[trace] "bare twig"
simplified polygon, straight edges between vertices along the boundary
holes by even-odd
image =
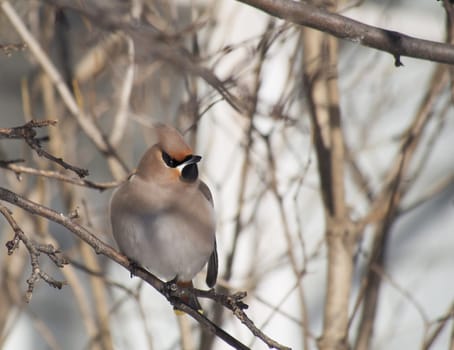
[[[135,53],[134,44],[133,40],[129,37],[125,37],[124,39],[127,43],[128,51],[128,66],[125,73],[124,78],[123,84],[121,86],[118,109],[116,115],[114,119],[114,124],[109,140],[112,146],[116,146],[121,140],[123,136],[126,129],[128,117],[130,96],[132,91],[134,80],[134,74],[135,68],[134,57]]]
[[[110,322],[110,317],[107,293],[107,286],[104,280],[96,278],[93,276],[89,276],[89,280],[94,303],[93,310],[96,317],[98,331],[93,340],[97,340],[99,344],[99,348],[103,350],[112,350],[114,349],[111,330],[109,326]],[[89,266],[96,270],[100,270],[100,263],[96,256],[94,251],[87,245],[84,244],[79,247],[79,253],[82,260]],[[90,215],[85,201],[83,204],[85,222],[86,227],[92,227],[90,219]]]
[[[32,120],[24,125],[16,127],[10,128],[0,128],[0,138],[19,139],[32,139],[36,137],[36,132],[33,128],[38,128],[50,126],[55,126],[58,122],[55,120]]]
[[[244,111],[248,108],[245,104],[245,102],[230,92],[226,83],[220,80],[211,69],[204,67],[195,62],[192,56],[183,46],[176,43],[168,44],[167,41],[170,40],[164,32],[157,32],[156,28],[151,26],[146,22],[130,22],[123,19],[119,20],[115,13],[110,13],[104,8],[100,8],[93,2],[89,8],[88,6],[82,7],[71,1],[61,0],[46,0],[51,4],[76,11],[90,20],[96,25],[102,28],[110,30],[120,30],[131,36],[135,44],[135,54],[136,60],[147,62],[156,57],[182,70],[186,73],[192,74],[201,78],[212,87],[237,111]]]
[[[18,177],[22,174],[27,174],[34,175],[57,180],[76,185],[94,189],[101,191],[117,187],[123,182],[123,180],[119,181],[103,182],[94,182],[89,180],[72,177],[57,171],[37,169],[16,164],[16,163],[23,162],[23,160],[19,159],[18,160],[0,161],[0,167],[14,172]]]
[[[428,317],[423,307],[408,290],[401,286],[386,272],[382,266],[373,265],[371,268],[376,274],[380,276],[382,280],[388,282],[390,286],[391,286],[399,293],[414,307],[416,311],[420,316],[426,328],[429,322]]]
[[[453,303],[446,312],[446,313],[436,320],[436,326],[434,330],[429,334],[426,334],[424,340],[421,350],[426,350],[430,349],[434,342],[440,334],[443,329],[448,325],[450,320],[454,319],[454,303]]]
[[[399,209],[399,215],[406,214],[435,197],[450,187],[454,184],[454,174],[451,174],[437,182],[433,184],[413,202],[405,206],[401,206]]]
[[[233,240],[231,249],[226,259],[225,267],[225,271],[223,275],[224,280],[229,281],[232,277],[234,262],[238,252],[237,248],[240,236],[244,227],[243,216],[243,208],[245,204],[246,192],[246,188],[249,176],[251,153],[253,142],[254,117],[257,111],[258,95],[261,84],[261,76],[263,67],[269,48],[270,33],[274,25],[274,21],[270,20],[264,32],[263,38],[258,48],[259,54],[258,60],[254,69],[254,79],[251,91],[252,101],[246,115],[247,124],[244,139],[245,144],[243,148],[244,152],[244,156],[242,161],[240,173],[240,182],[237,194],[237,213],[235,217]],[[224,309],[216,304],[214,311],[214,320],[219,323],[223,317]],[[210,349],[214,338],[203,337],[201,341],[201,349]]]
[[[444,43],[440,43],[427,40],[419,39],[397,32],[368,25],[341,15],[331,12],[321,7],[313,5],[306,1],[276,0],[237,0],[240,2],[247,4],[263,11],[273,16],[301,25],[316,29],[332,35],[338,38],[345,39],[370,47],[390,53],[394,56],[396,66],[401,65],[400,56],[405,56],[423,59],[443,63],[454,64],[454,46]]]
[[[24,41],[43,69],[49,76],[71,114],[76,120],[85,133],[96,146],[102,152],[109,158],[115,159],[115,162],[118,162],[120,167],[127,173],[127,169],[114,150],[94,122],[86,115],[80,109],[74,97],[58,71],[52,62],[20,18],[15,10],[8,1],[2,1],[0,5],[5,14]]]
[[[348,209],[346,204],[344,167],[345,161],[344,141],[338,84],[338,41],[334,38],[305,27],[302,32],[303,38],[303,83],[312,127],[313,143],[317,157],[318,175],[326,222],[325,235],[327,250],[327,286],[324,309],[323,330],[322,336],[318,340],[318,345],[321,350],[330,349],[348,349],[348,321],[349,303],[353,273],[353,250],[357,232],[349,217]],[[335,8],[335,2],[331,7]]]
[[[22,241],[26,247],[29,253],[31,261],[32,271],[31,275],[27,281],[28,287],[25,297],[26,302],[30,302],[36,282],[42,279],[49,285],[55,288],[61,289],[66,282],[56,280],[43,271],[42,271],[37,257],[42,253],[46,254],[58,267],[63,267],[66,261],[59,256],[58,255],[60,252],[50,245],[41,245],[37,244],[27,237],[14,219],[9,209],[2,205],[0,205],[0,211],[15,232],[14,238],[6,243],[9,256],[18,248],[19,241]]]
[[[10,128],[0,128],[0,138],[17,139],[24,139],[27,144],[40,156],[44,157],[56,163],[66,169],[73,171],[81,178],[86,176],[89,174],[88,170],[74,166],[66,162],[61,158],[56,157],[42,149],[41,141],[47,139],[47,137],[42,138],[36,137],[36,131],[33,129],[49,126],[53,126],[58,122],[54,120],[32,120],[21,126]],[[10,161],[5,163],[12,165]]]
[[[270,347],[278,349],[288,349],[288,348],[274,341],[261,332],[247,316],[243,310],[246,306],[241,300],[245,297],[245,293],[238,293],[230,296],[222,294],[218,294],[213,291],[204,291],[188,289],[179,287],[174,284],[165,283],[147,271],[137,266],[131,266],[129,259],[99,239],[86,228],[78,224],[62,213],[59,213],[51,209],[31,201],[19,195],[4,188],[0,187],[0,200],[8,202],[23,209],[32,214],[40,216],[57,223],[65,227],[76,235],[80,239],[88,244],[94,249],[97,254],[102,254],[126,268],[133,274],[145,281],[166,297],[174,307],[183,311],[188,314],[200,323],[203,328],[214,333],[223,340],[235,348],[240,349],[247,349],[247,347],[220,328],[203,315],[198,312],[187,305],[181,300],[181,296],[188,295],[184,293],[195,293],[197,296],[209,298],[218,302],[222,302],[223,306],[231,310],[236,317],[244,324],[246,325],[253,334],[259,337]],[[38,264],[38,275],[51,285],[54,281],[39,270]],[[30,279],[29,285],[33,282],[32,286],[34,285],[36,277],[32,281]]]
[[[393,161],[387,172],[386,180],[380,192],[380,196],[373,202],[372,208],[363,221],[375,220],[380,221],[375,230],[371,256],[368,263],[369,267],[364,277],[366,285],[363,296],[363,308],[357,336],[354,347],[357,350],[367,349],[369,345],[378,302],[378,294],[381,283],[381,276],[377,275],[375,268],[383,266],[385,262],[386,246],[394,219],[398,214],[402,199],[408,187],[402,185],[416,150],[420,143],[421,138],[426,127],[433,114],[432,112],[436,101],[440,96],[448,81],[446,66],[439,65],[433,74],[430,88],[425,95],[411,124],[406,131],[400,146],[400,150]]]
[[[271,191],[278,205],[282,228],[287,245],[287,252],[291,267],[295,278],[300,307],[300,312],[302,320],[304,320],[301,324],[304,336],[303,339],[304,348],[309,349],[309,331],[307,327],[309,317],[307,309],[306,300],[303,289],[301,265],[296,258],[295,250],[295,246],[291,236],[289,220],[286,215],[284,204],[284,198],[278,190],[278,177],[277,175],[278,171],[270,140],[270,135],[262,135],[267,150],[267,154],[270,170],[270,183]]]

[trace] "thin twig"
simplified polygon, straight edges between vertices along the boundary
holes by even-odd
[[[376,273],[376,269],[383,266],[385,262],[386,247],[393,221],[397,217],[402,200],[409,187],[404,185],[404,180],[407,174],[416,151],[420,143],[423,133],[428,123],[433,116],[433,108],[449,81],[447,73],[446,66],[439,65],[432,76],[431,85],[423,99],[413,120],[407,129],[401,142],[400,149],[388,170],[380,194],[372,204],[372,208],[362,221],[361,225],[372,220],[379,222],[375,230],[368,267],[363,277],[364,293],[362,291],[359,296],[362,300],[363,307],[354,349],[359,350],[368,348],[373,330],[373,324],[378,305],[378,294],[381,283],[381,276]]]
[[[17,139],[23,139],[38,155],[46,158],[56,163],[66,169],[73,171],[81,178],[89,175],[88,170],[74,166],[66,162],[61,158],[56,157],[42,149],[41,143],[43,140],[47,140],[47,137],[37,137],[37,132],[33,129],[56,125],[57,121],[53,120],[32,120],[21,126],[10,128],[0,128],[0,138]]]
[[[226,83],[218,78],[212,70],[198,64],[184,46],[166,43],[172,38],[167,38],[166,34],[162,32],[156,33],[156,28],[151,26],[147,22],[143,21],[131,23],[122,19],[119,20],[117,15],[109,12],[104,8],[93,6],[89,7],[82,7],[73,2],[58,0],[46,0],[51,4],[77,12],[93,22],[96,26],[113,31],[111,29],[120,30],[129,35],[134,40],[136,51],[136,60],[141,61],[149,61],[151,57],[157,57],[162,60],[173,65],[177,68],[201,78],[208,84],[218,91],[219,94],[229,103],[231,107],[238,111],[244,111],[248,108],[245,104],[244,101],[230,92]]]
[[[107,257],[126,268],[133,274],[142,279],[149,284],[169,300],[174,307],[183,311],[199,322],[204,329],[214,333],[231,346],[238,349],[248,349],[245,345],[238,341],[196,310],[191,308],[181,300],[181,296],[188,295],[184,293],[193,293],[198,296],[212,299],[218,302],[222,302],[223,306],[231,310],[236,317],[244,324],[248,327],[250,331],[264,341],[269,347],[279,349],[289,349],[289,348],[279,344],[261,332],[247,316],[243,310],[246,306],[241,300],[245,297],[245,293],[238,293],[230,296],[222,294],[218,294],[213,291],[202,291],[194,289],[188,289],[179,287],[172,283],[169,289],[169,284],[162,281],[147,271],[137,266],[131,266],[129,259],[102,241],[85,227],[78,224],[73,220],[62,213],[59,213],[49,208],[29,200],[19,195],[4,188],[0,187],[0,200],[8,202],[23,209],[32,214],[46,218],[65,227],[80,239],[88,244],[94,249],[97,254],[101,254]],[[40,277],[51,283],[52,281],[41,274]],[[39,266],[37,266],[40,273]]]
[[[114,119],[114,125],[111,133],[109,139],[111,145],[116,147],[121,140],[127,128],[126,128],[128,119],[129,103],[134,81],[134,76],[135,68],[134,57],[135,53],[134,44],[133,40],[129,37],[124,37],[125,41],[127,42],[128,52],[128,66],[125,73],[123,83],[121,86],[118,109]]]
[[[295,278],[297,292],[300,305],[300,311],[301,317],[304,321],[301,325],[304,335],[303,340],[304,348],[309,348],[308,340],[309,336],[309,331],[306,326],[309,318],[307,309],[306,300],[301,279],[302,273],[300,266],[303,265],[297,261],[295,250],[295,245],[292,239],[289,222],[284,205],[284,198],[278,190],[279,183],[278,182],[278,171],[274,154],[271,145],[270,135],[261,135],[266,145],[267,156],[270,172],[270,189],[277,203],[283,232],[287,246],[287,252],[293,274]]]
[[[36,282],[37,282],[41,279],[54,288],[61,289],[66,282],[57,280],[48,275],[46,272],[42,271],[37,257],[42,253],[46,254],[55,264],[58,267],[63,267],[66,261],[59,256],[58,255],[60,252],[50,245],[40,245],[34,242],[25,235],[14,219],[9,209],[2,205],[0,205],[0,212],[5,218],[15,233],[14,238],[6,243],[7,250],[9,255],[13,254],[14,250],[18,248],[19,241],[23,242],[29,253],[31,262],[32,270],[31,275],[27,280],[28,288],[25,297],[26,303],[30,302]]]
[[[32,120],[22,126],[15,127],[9,128],[0,128],[0,138],[17,139],[27,139],[27,138],[31,139],[36,137],[36,132],[33,128],[40,128],[50,126],[54,126],[57,124],[57,120]]]
[[[8,1],[2,1],[0,5],[4,13],[18,33],[27,45],[32,53],[43,69],[48,75],[59,93],[63,101],[73,117],[76,119],[79,125],[92,142],[96,145],[96,147],[108,157],[114,159],[127,174],[127,169],[114,150],[94,122],[79,108],[77,103],[69,88],[54,65],[38,42],[27,28],[15,10]]]
[[[448,325],[450,320],[454,319],[454,303],[453,303],[446,312],[446,313],[436,320],[437,324],[435,328],[430,334],[426,334],[425,338],[424,339],[422,347],[421,345],[421,350],[426,350],[430,349],[434,342],[440,334],[443,329]]]
[[[23,161],[21,158],[16,160],[0,161],[0,167],[14,172],[18,177],[22,174],[27,174],[34,175],[57,180],[69,183],[76,185],[94,189],[101,191],[117,187],[123,182],[123,180],[119,181],[103,182],[96,182],[85,179],[83,179],[72,177],[60,172],[48,170],[37,169],[15,164]]]
[[[452,45],[415,38],[398,32],[368,25],[341,15],[328,11],[321,6],[317,6],[306,1],[276,0],[236,0],[240,2],[247,4],[265,12],[272,16],[280,18],[293,23],[309,27],[332,35],[338,38],[349,40],[356,43],[390,53],[394,56],[396,66],[403,65],[400,61],[400,56],[405,56],[423,59],[436,62],[454,64],[454,48]]]

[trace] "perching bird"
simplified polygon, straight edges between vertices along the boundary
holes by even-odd
[[[132,261],[167,281],[173,281],[182,286],[192,286],[192,280],[208,261],[206,284],[212,288],[216,283],[218,267],[215,232],[215,217],[211,193],[207,185],[198,178],[197,164],[202,158],[193,154],[191,148],[186,144],[180,133],[170,126],[159,124],[155,126],[157,142],[146,151],[139,163],[136,173],[113,193],[110,205],[110,213],[113,235],[121,251]],[[185,301],[193,308],[201,310],[200,305],[195,297]]]

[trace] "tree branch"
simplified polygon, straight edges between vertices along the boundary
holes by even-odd
[[[39,121],[35,120],[31,120],[22,126],[10,128],[0,128],[0,138],[17,139],[24,139],[27,144],[34,150],[36,151],[38,155],[46,158],[56,163],[66,169],[68,169],[76,173],[81,178],[89,175],[88,170],[77,167],[67,163],[61,158],[56,157],[42,149],[41,142],[48,139],[48,137],[40,138],[36,136],[36,131],[33,129],[49,126],[49,125],[53,126],[58,122],[54,120],[43,120]]]
[[[0,160],[0,167],[11,171],[15,173],[19,178],[21,174],[27,174],[45,177],[46,178],[53,179],[80,186],[95,189],[101,191],[119,186],[123,181],[99,182],[95,182],[90,180],[77,178],[73,176],[69,176],[63,173],[51,170],[47,170],[37,169],[16,164],[17,163],[23,162],[22,158],[17,160],[10,160],[6,161]]]
[[[24,41],[42,68],[48,75],[61,97],[65,105],[76,120],[81,128],[97,148],[116,163],[127,173],[128,169],[118,156],[112,146],[106,139],[98,127],[79,107],[75,98],[66,84],[58,71],[46,53],[32,34],[27,28],[11,4],[7,1],[1,1],[0,6],[6,16],[14,28]]]
[[[65,283],[64,281],[59,281],[54,279],[41,269],[38,259],[38,256],[42,253],[46,254],[58,267],[62,268],[67,261],[56,254],[61,253],[51,245],[41,245],[34,242],[28,237],[25,234],[14,219],[10,210],[4,206],[0,204],[0,212],[8,222],[15,233],[14,238],[6,243],[7,251],[10,256],[18,247],[21,240],[26,247],[29,253],[31,262],[32,271],[30,276],[27,280],[28,288],[25,297],[26,303],[30,302],[36,282],[42,279],[49,285],[55,288],[61,289]]]
[[[318,340],[318,346],[320,350],[335,349],[348,349],[348,318],[349,300],[351,293],[351,282],[353,275],[353,250],[355,243],[356,231],[350,220],[345,197],[345,182],[344,167],[345,161],[344,142],[338,85],[338,41],[324,33],[305,28],[302,32],[303,48],[303,76],[304,90],[311,121],[313,142],[317,158],[318,174],[325,215],[326,226],[325,237],[328,258],[327,271],[327,282],[322,336]]]
[[[212,70],[203,66],[198,63],[187,49],[165,33],[159,31],[148,23],[144,21],[130,21],[122,19],[118,19],[118,14],[103,7],[93,1],[83,7],[71,1],[65,0],[46,0],[44,1],[55,6],[77,12],[89,20],[96,26],[104,30],[111,31],[122,31],[129,36],[133,40],[135,47],[135,59],[139,62],[148,62],[156,58],[171,64],[176,68],[186,73],[202,78],[206,83],[214,88],[230,105],[234,109],[241,112],[245,111],[250,107],[245,104],[245,100],[239,98],[230,92],[226,83],[219,78]]]
[[[371,255],[368,264],[368,268],[363,278],[366,285],[363,297],[363,309],[356,339],[354,349],[361,350],[369,348],[376,313],[378,308],[379,292],[381,284],[381,278],[372,267],[382,267],[385,262],[387,244],[392,226],[398,214],[402,199],[409,188],[403,185],[406,176],[417,147],[418,147],[424,130],[433,115],[433,110],[437,100],[449,82],[446,66],[439,65],[433,74],[430,88],[427,92],[411,124],[408,128],[400,145],[400,149],[388,170],[385,183],[379,191],[380,195],[375,201],[370,211],[363,220],[364,224],[372,219],[380,222],[375,229]]]
[[[236,0],[249,5],[265,12],[272,16],[277,17],[296,24],[305,26],[328,33],[338,38],[349,40],[356,43],[383,51],[388,52],[394,56],[396,66],[402,65],[400,60],[400,56],[405,56],[443,63],[454,64],[454,46],[448,44],[415,38],[395,31],[388,30],[365,24],[360,22],[305,2],[286,0]]]
[[[73,221],[70,217],[29,200],[19,195],[4,188],[0,187],[0,200],[8,202],[23,209],[32,214],[40,216],[63,226],[73,233],[80,239],[88,244],[94,249],[97,254],[101,254],[105,256],[126,268],[133,274],[142,279],[149,284],[169,300],[174,307],[188,314],[201,324],[204,329],[214,333],[228,344],[237,349],[247,349],[249,348],[237,340],[216,325],[203,315],[182,302],[181,297],[190,293],[211,299],[217,302],[221,302],[223,306],[233,311],[233,314],[244,324],[248,327],[253,334],[261,339],[271,348],[287,350],[289,348],[274,341],[261,332],[247,316],[243,310],[247,306],[241,301],[247,294],[235,294],[231,296],[218,294],[213,291],[208,292],[192,289],[182,288],[173,283],[169,284],[162,281],[147,271],[139,267],[131,265],[129,259],[99,239],[87,229]],[[40,276],[45,279],[46,276]]]

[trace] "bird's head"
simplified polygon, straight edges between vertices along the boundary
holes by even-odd
[[[197,163],[201,160],[201,156],[194,155],[191,148],[187,144],[180,133],[172,127],[162,124],[158,124],[154,126],[157,142],[151,147],[147,151],[141,159],[137,168],[136,174],[144,180],[151,180],[162,183],[171,182],[196,183],[198,177],[198,172]]]

